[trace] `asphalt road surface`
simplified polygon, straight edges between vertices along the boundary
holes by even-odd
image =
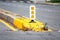
[[[48,5],[34,4],[29,3],[17,2],[0,2],[0,8],[13,12],[17,14],[19,14],[26,17],[29,17],[29,6],[31,5],[35,5],[36,7],[36,20],[40,21],[44,23],[47,22],[49,27],[51,27],[51,28],[60,30],[60,6],[54,6]],[[6,31],[10,29],[8,28],[4,25],[5,24],[0,23],[0,40],[60,40],[60,32],[56,31],[57,32],[44,32],[46,33],[42,32],[36,32],[28,31],[24,32],[20,31],[15,32],[11,31]]]

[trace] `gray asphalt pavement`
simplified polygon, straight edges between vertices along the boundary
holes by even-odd
[[[40,21],[44,23],[47,22],[49,27],[60,30],[60,6],[55,6],[47,5],[33,4],[30,3],[30,4],[18,2],[0,2],[0,8],[13,12],[21,15],[27,17],[29,17],[29,6],[31,5],[35,5],[36,7],[36,20]],[[0,24],[0,29],[5,29],[4,30],[0,30],[0,40],[60,40],[60,32],[44,32],[46,33],[40,32],[36,32],[28,31],[24,32],[20,31],[16,32],[10,31],[4,31],[9,29],[8,28],[4,26],[2,25],[4,24]],[[3,28],[1,28],[1,27],[2,27]]]

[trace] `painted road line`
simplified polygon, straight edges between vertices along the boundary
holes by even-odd
[[[16,29],[12,26],[10,25],[6,22],[0,19],[0,23],[1,22],[13,31],[17,31],[17,29]]]

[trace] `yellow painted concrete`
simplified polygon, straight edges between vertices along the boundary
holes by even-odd
[[[21,18],[15,18],[13,23],[15,26],[16,27],[21,30],[26,30],[31,29],[32,31],[36,31],[36,32],[40,31],[42,32],[46,32],[44,29],[43,31],[44,25],[42,22],[39,22],[35,20],[36,23],[29,23],[30,21],[30,19],[26,18],[27,19]],[[46,30],[50,32],[52,30],[50,29]]]
[[[16,27],[21,30],[23,29],[22,25],[24,24],[22,22],[24,21],[17,19],[19,18],[15,18],[13,23],[15,26]]]

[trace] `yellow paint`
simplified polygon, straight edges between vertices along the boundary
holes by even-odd
[[[32,5],[31,10],[34,10],[34,6],[33,7]]]
[[[44,26],[42,22],[39,22],[35,20],[36,23],[29,23],[30,21],[30,19],[26,18],[27,19],[21,18],[15,18],[13,23],[15,26],[16,27],[19,29],[24,31],[25,30],[31,29],[33,31],[39,32],[37,31],[44,32],[45,31],[46,32],[44,29],[43,31]],[[47,30],[47,31],[51,31],[51,29]]]
[[[22,22],[24,21],[17,19],[19,18],[15,18],[13,23],[17,28],[22,30],[23,29],[22,25],[23,27],[23,23]]]
[[[49,29],[47,30],[50,32],[53,30]]]
[[[31,11],[31,14],[34,14],[34,11]]]
[[[4,21],[0,19],[0,23],[1,22],[13,31],[17,31],[15,28]]]
[[[13,23],[15,26],[16,27],[21,30],[27,30],[27,28],[25,24],[28,22],[29,22],[29,20],[24,18],[15,18]],[[28,25],[27,24],[27,26],[28,26]]]
[[[31,15],[31,18],[34,18],[34,15]]]

